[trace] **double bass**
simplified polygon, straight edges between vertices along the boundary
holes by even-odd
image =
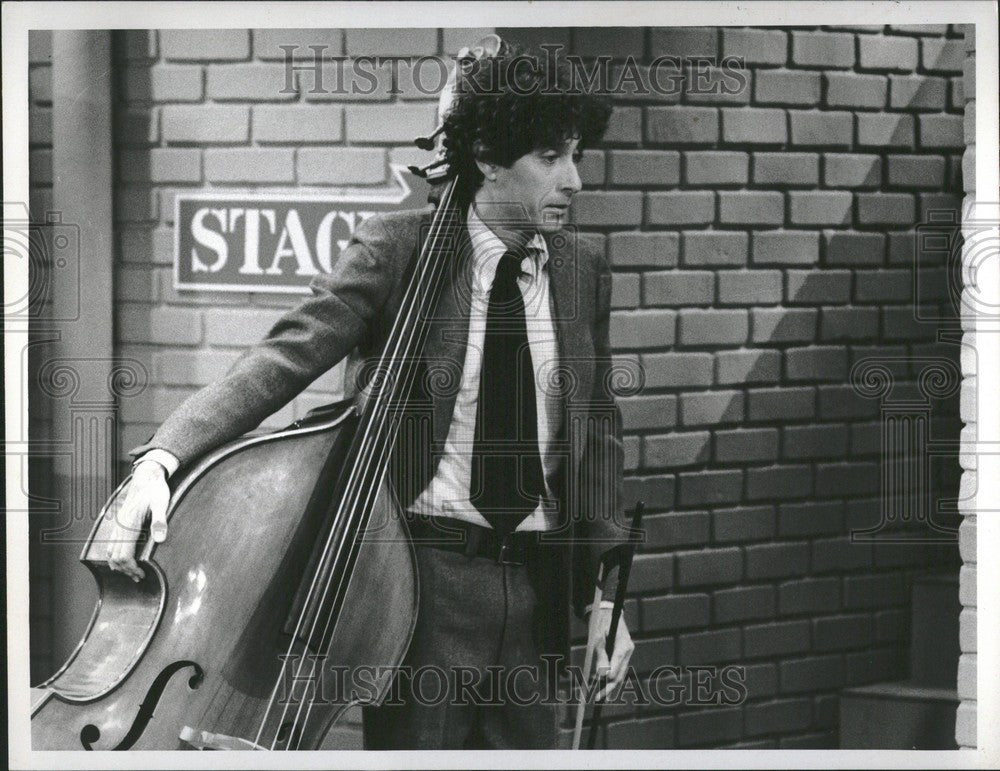
[[[434,182],[438,200],[430,228],[410,272],[402,304],[362,398],[331,404],[276,432],[242,437],[213,451],[171,481],[168,541],[141,540],[135,556],[146,576],[138,583],[107,566],[107,541],[130,481],[127,477],[111,495],[84,546],[81,559],[96,580],[99,598],[85,633],[69,659],[31,694],[31,742],[34,750],[288,750],[321,748],[338,720],[355,704],[381,704],[406,653],[416,619],[419,584],[412,544],[387,471],[407,399],[419,374],[418,362],[450,254],[447,244],[462,220],[457,203],[460,180],[449,173],[440,151],[437,160],[417,172]],[[462,66],[496,54],[504,44],[491,35],[472,49],[463,49],[438,110],[442,117]],[[435,134],[416,140],[419,147],[433,150]]]

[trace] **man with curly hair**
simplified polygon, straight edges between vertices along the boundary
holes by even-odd
[[[620,419],[611,389],[608,330],[612,276],[599,241],[575,233],[569,225],[570,204],[582,185],[577,166],[584,149],[600,141],[612,110],[606,100],[579,91],[566,68],[512,51],[469,74],[445,118],[443,143],[450,170],[458,174],[457,197],[464,220],[452,243],[451,266],[424,351],[425,358],[452,366],[455,386],[420,395],[433,404],[432,432],[426,441],[397,449],[391,477],[414,540],[420,586],[419,613],[405,662],[384,705],[364,709],[365,747],[375,749],[554,748],[557,740],[553,658],[569,653],[569,606],[580,616],[597,612],[600,630],[609,628],[610,608],[587,608],[602,553],[627,538],[621,510],[622,450]],[[424,210],[372,216],[360,225],[330,274],[313,279],[313,295],[288,314],[220,380],[187,399],[133,455],[138,459],[109,553],[110,567],[137,578],[143,574],[134,557],[137,532],[150,517],[154,541],[166,537],[167,477],[221,444],[252,428],[357,347],[362,357],[377,356],[400,303],[404,277],[423,240],[430,215]],[[613,687],[622,681],[633,646],[626,624],[621,623],[610,660],[598,644],[598,665]],[[438,678],[447,684],[446,698],[440,698]]]

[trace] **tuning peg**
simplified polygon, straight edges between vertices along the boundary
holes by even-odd
[[[442,123],[430,136],[417,137],[414,141],[415,145],[420,149],[428,151],[435,149],[435,139],[443,132],[444,128]]]
[[[409,171],[420,178],[427,178],[429,173],[434,169],[440,167],[446,163],[445,159],[441,158],[423,167],[412,165],[408,166]]]

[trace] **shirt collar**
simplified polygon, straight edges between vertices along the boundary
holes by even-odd
[[[492,283],[500,258],[506,253],[507,248],[495,232],[488,227],[476,213],[474,203],[469,208],[467,217],[468,229],[473,251],[473,271],[487,289]],[[522,261],[521,269],[533,278],[545,267],[549,256],[544,238],[537,231],[533,238],[527,243],[526,250],[529,256]]]

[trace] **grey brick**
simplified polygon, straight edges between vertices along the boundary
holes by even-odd
[[[787,58],[787,42],[788,32],[781,30],[746,28],[723,28],[723,55],[742,57],[749,64],[763,63],[768,64],[784,64]]]
[[[746,475],[746,498],[754,501],[807,497],[812,491],[812,482],[809,466],[789,465],[760,468],[748,468]]]
[[[701,547],[708,543],[710,532],[710,517],[707,511],[684,511],[648,518],[643,522],[648,548],[673,548],[681,546],[692,546]]]
[[[575,223],[582,225],[613,226],[638,226],[642,220],[642,193],[637,191],[620,192],[600,191],[586,191],[577,194],[574,198],[571,214]]]
[[[709,622],[709,610],[710,602],[708,594],[675,594],[667,597],[641,599],[644,632],[649,632],[706,626]]]
[[[252,135],[256,141],[264,143],[325,143],[338,142],[343,139],[343,107],[339,105],[259,105],[252,108]]]
[[[163,57],[168,60],[189,61],[201,60],[206,61],[220,60],[233,61],[246,60],[250,53],[250,45],[249,30],[241,29],[168,29],[159,31],[160,43]]]
[[[861,154],[840,154],[830,153],[824,155],[823,161],[824,171],[824,185],[830,187],[867,188],[879,187],[881,180],[881,158],[875,155]]]
[[[778,429],[766,428],[755,428],[747,429],[741,428],[715,432],[715,461],[722,463],[748,463],[764,461],[776,461],[778,454]]]
[[[679,500],[683,506],[695,506],[725,503],[733,503],[740,500],[742,489],[742,473],[738,470],[706,470],[679,474]]]
[[[749,324],[746,310],[688,309],[680,311],[678,342],[682,346],[727,345],[739,344],[747,340]]]
[[[205,174],[208,181],[224,183],[288,183],[294,181],[293,149],[289,148],[210,148],[205,151]]]
[[[813,105],[819,101],[821,88],[820,74],[816,72],[807,72],[791,70],[773,70],[769,69],[756,72],[755,101],[766,104]]]
[[[850,67],[855,63],[855,56],[853,35],[841,33],[815,32],[792,32],[792,61],[797,65],[845,68]]]
[[[852,215],[852,194],[845,191],[793,191],[789,193],[790,199],[789,205],[790,219],[793,224],[800,225],[850,224]]]
[[[192,106],[168,105],[163,108],[163,139],[168,142],[222,143],[233,143],[246,141],[249,135],[249,107],[240,105],[202,105]]]
[[[686,426],[694,426],[737,422],[743,418],[744,395],[738,391],[707,391],[680,394],[680,416],[682,424]]]
[[[784,537],[798,537],[837,533],[842,531],[844,519],[844,503],[828,502],[809,502],[783,503],[779,506],[778,519],[778,534]]]
[[[851,276],[849,271],[835,270],[812,271],[798,270],[789,270],[787,274],[786,301],[801,304],[807,304],[823,302],[845,302],[849,301]]]
[[[719,139],[719,108],[705,107],[669,107],[654,107],[646,109],[646,140],[655,143],[665,143],[670,145],[689,144],[713,144]]]
[[[667,225],[706,224],[713,221],[715,214],[715,200],[714,193],[710,191],[672,191],[648,193],[646,200],[646,215],[650,225]]]
[[[720,191],[719,196],[719,220],[724,224],[770,224],[779,225],[784,222],[785,203],[783,194],[779,192],[749,191]]]
[[[810,578],[798,579],[783,583],[779,585],[779,611],[782,615],[801,614],[810,614],[822,612],[831,612],[840,608],[840,585],[838,577],[829,578]]]
[[[642,355],[642,366],[647,375],[646,386],[651,387],[678,387],[707,386],[712,383],[713,358],[710,353],[662,353]]]
[[[741,232],[713,231],[693,231],[684,234],[684,264],[691,266],[718,265],[744,265],[747,260],[748,239],[746,234]]]
[[[810,644],[810,625],[808,620],[796,620],[773,623],[750,625],[744,628],[744,655],[753,658],[803,652],[808,651]]]
[[[792,308],[753,308],[751,312],[752,327],[751,341],[755,343],[778,342],[806,342],[814,340],[816,336],[818,312],[814,309]]]
[[[436,28],[411,27],[411,28],[354,28],[346,30],[345,50],[349,54],[376,56],[432,55],[438,52],[438,32]]]
[[[724,141],[728,143],[769,144],[781,144],[787,140],[787,133],[785,113],[779,109],[739,107],[741,108],[724,108],[722,112]]]
[[[846,457],[848,437],[847,427],[843,425],[822,424],[809,426],[787,426],[783,428],[783,457],[792,460],[839,457]]]
[[[850,146],[853,141],[853,118],[851,112],[843,112],[808,110],[790,110],[791,141],[793,145],[804,146]]]
[[[944,183],[945,169],[945,158],[940,156],[889,155],[887,159],[888,163],[888,180],[891,185],[904,187],[940,189]]]
[[[749,154],[741,152],[704,151],[690,151],[685,154],[685,180],[689,184],[732,185],[746,183],[748,176]]]
[[[618,398],[617,403],[622,413],[623,427],[627,431],[657,428],[667,428],[672,426],[676,423],[677,415],[677,397],[672,395],[638,396]]]
[[[207,69],[207,95],[209,99],[217,101],[291,101],[298,97],[294,78],[289,81],[285,67],[281,64],[248,63],[250,64],[239,64],[209,65]]]
[[[839,687],[844,681],[844,673],[843,662],[840,656],[834,655],[814,656],[801,659],[781,662],[780,671],[781,689],[782,693],[808,692]]]
[[[312,62],[318,46],[318,54],[322,60],[343,55],[343,29],[320,29],[316,28],[286,29],[253,29],[253,48],[255,57],[259,59],[285,61],[286,51],[279,46],[295,46],[291,53],[296,62]]]
[[[754,180],[755,184],[800,185],[815,185],[819,178],[819,156],[814,153],[793,153],[759,152],[753,154]]]
[[[780,368],[780,352],[771,350],[741,350],[737,351],[722,351],[716,354],[718,365],[717,383],[721,384],[752,383],[770,383],[778,381]]]
[[[677,233],[612,233],[608,239],[609,255],[612,265],[616,267],[669,267],[677,264],[680,239]]]
[[[736,508],[726,509],[718,509],[712,513],[712,525],[714,541],[721,543],[737,541],[744,542],[769,538],[773,536],[775,527],[775,514],[773,506],[741,506]]]
[[[866,75],[853,72],[849,73],[826,73],[824,77],[826,82],[826,104],[831,107],[854,107],[874,109],[884,108],[886,102],[887,84],[887,78],[883,75]]]
[[[813,418],[816,413],[816,402],[815,389],[808,387],[749,389],[748,394],[748,419],[755,422],[765,421],[769,422]]]
[[[612,185],[651,185],[664,186],[677,184],[680,179],[680,154],[676,152],[661,151],[618,150],[610,152],[610,177]]]
[[[884,235],[879,233],[862,233],[828,230],[824,232],[825,263],[829,265],[877,265],[882,263],[886,253]]]
[[[799,348],[790,348],[785,351],[786,373],[788,378],[792,380],[844,380],[847,376],[847,351],[837,346],[811,346]]]
[[[944,110],[946,106],[947,88],[947,82],[944,78],[919,75],[891,75],[889,79],[890,83],[890,105],[891,109],[926,110]]]
[[[918,53],[917,41],[912,38],[897,36],[892,37],[877,35],[859,37],[859,63],[862,68],[869,69],[910,70],[916,69]]]
[[[824,342],[833,340],[844,341],[866,341],[877,337],[879,325],[878,309],[874,308],[830,308],[824,310],[821,322],[820,337]]]
[[[719,29],[715,27],[668,27],[664,28],[652,28],[651,33],[651,51],[653,56],[665,55],[674,56],[716,56],[718,52],[718,41]]]
[[[722,589],[714,593],[712,597],[716,622],[722,624],[750,619],[767,618],[773,618],[776,604],[774,586],[742,586],[731,589]]]
[[[913,116],[905,114],[881,113],[859,113],[857,117],[857,136],[858,144],[864,146],[887,147],[914,147],[914,123]]]
[[[648,470],[669,469],[706,463],[710,456],[710,434],[706,432],[676,432],[662,436],[650,436],[643,439],[644,465]]]
[[[731,663],[739,659],[741,643],[740,631],[736,629],[728,629],[694,633],[687,633],[679,636],[678,662],[682,665],[690,665],[714,663]]]
[[[753,264],[816,264],[819,260],[819,234],[810,232],[776,230],[755,232],[753,236]]]
[[[687,307],[712,303],[715,297],[714,286],[714,274],[709,271],[675,271],[647,272],[644,276],[644,291],[643,302],[648,306],[666,305]],[[616,275],[615,282],[620,279]]]

